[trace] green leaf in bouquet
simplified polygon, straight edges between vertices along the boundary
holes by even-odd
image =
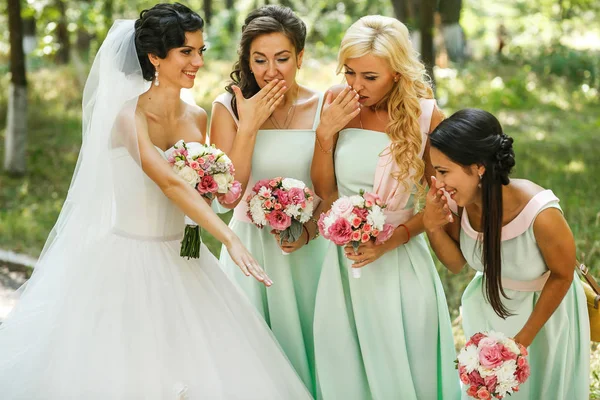
[[[351,241],[352,246],[355,253],[357,252],[360,245],[360,241]]]
[[[190,258],[199,258],[201,239],[199,226],[195,225],[186,225],[183,238],[181,243],[180,256]]]
[[[287,241],[291,242],[296,242],[302,235],[303,229],[303,225],[299,222],[296,220],[292,220],[292,222],[290,226],[287,230],[289,231],[290,240]]]

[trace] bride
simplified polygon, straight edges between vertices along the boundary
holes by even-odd
[[[186,260],[178,255],[186,214],[224,244],[240,269],[268,286],[272,283],[231,230],[215,215],[200,195],[173,173],[164,155],[177,140],[202,141],[206,126],[206,114],[199,107],[188,105],[180,99],[180,89],[192,87],[197,70],[203,65],[203,20],[183,5],[160,4],[143,12],[137,21],[116,21],[95,58],[83,95],[83,143],[68,196],[29,283],[22,290],[21,299],[4,324],[0,325],[0,399],[67,399],[311,399],[263,322],[227,279],[206,247],[202,246],[199,260]],[[278,87],[274,84],[253,98],[263,113],[269,113],[279,100]]]

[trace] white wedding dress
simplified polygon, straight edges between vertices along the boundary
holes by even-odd
[[[139,168],[126,149],[122,147],[110,150],[115,189],[112,230],[92,243],[81,242],[75,255],[54,252],[46,257],[46,264],[66,266],[49,270],[44,266],[34,274],[12,314],[0,328],[0,400],[69,399],[86,400],[151,399],[295,400],[311,398],[261,319],[225,275],[208,249],[203,244],[199,259],[188,260],[178,256],[184,223],[184,215],[149,178],[139,181],[136,174],[118,173]]]

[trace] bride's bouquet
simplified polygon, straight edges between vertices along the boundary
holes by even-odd
[[[489,399],[493,397],[499,399],[518,391],[520,385],[526,381],[530,374],[530,367],[526,357],[528,353],[525,347],[517,343],[512,339],[501,333],[490,331],[473,335],[459,353],[456,362],[461,382],[467,387],[466,394],[476,399]]]
[[[177,174],[194,188],[204,197],[212,201],[217,194],[220,202],[227,204],[235,202],[241,194],[241,183],[234,180],[235,169],[232,162],[226,154],[212,145],[196,143],[187,143],[180,139],[173,147],[168,156],[168,160]],[[198,258],[201,240],[199,226],[187,218],[187,222],[180,252],[181,257]]]
[[[394,227],[390,224],[385,223],[386,218],[383,210],[386,206],[378,195],[361,190],[358,195],[339,197],[332,205],[331,209],[326,213],[322,213],[318,222],[319,229],[322,236],[340,246],[351,244],[356,252],[360,244],[373,239],[378,244],[385,242],[393,235]],[[352,269],[352,276],[359,279],[361,273],[360,269]]]
[[[248,217],[259,228],[269,225],[280,234],[280,243],[297,241],[301,237],[303,230],[303,224],[311,218],[314,208],[314,194],[302,181],[290,178],[275,177],[277,178],[260,180],[254,186],[251,193],[246,198],[248,205]]]

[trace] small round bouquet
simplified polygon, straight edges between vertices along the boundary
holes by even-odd
[[[487,332],[474,334],[459,353],[456,362],[461,382],[467,387],[466,394],[476,399],[490,399],[494,398],[501,399],[519,390],[519,386],[526,381],[530,374],[530,367],[526,357],[528,353],[525,347],[517,343],[512,339],[501,333],[491,331]]]
[[[254,186],[251,193],[246,198],[248,205],[248,217],[259,228],[269,225],[280,234],[280,244],[286,241],[291,243],[297,241],[303,234],[303,224],[311,218],[314,208],[314,194],[302,181],[290,178],[275,177],[277,178],[260,180]]]
[[[377,194],[366,192],[362,189],[358,195],[339,197],[332,205],[331,209],[326,213],[322,213],[318,222],[319,230],[322,236],[340,246],[351,244],[356,252],[360,244],[373,240],[378,244],[385,242],[392,236],[394,229],[393,225],[385,223],[386,219],[383,211],[386,206]],[[360,269],[352,269],[353,277],[359,278],[361,274]]]
[[[177,174],[198,191],[201,195],[209,200],[213,200],[218,195],[218,200],[222,203],[227,204],[235,202],[241,194],[241,184],[234,180],[235,169],[229,157],[222,151],[212,146],[195,142],[189,143],[179,140],[167,154],[168,160]],[[181,257],[198,258],[201,240],[199,226],[186,217],[186,226],[180,253]]]

